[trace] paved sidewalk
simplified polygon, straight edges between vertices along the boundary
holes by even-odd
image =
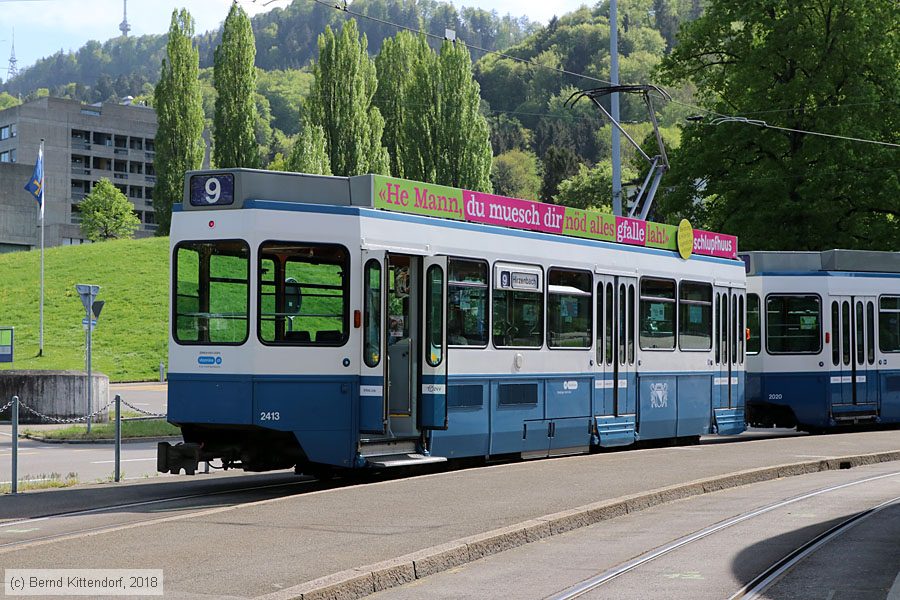
[[[164,568],[167,595],[203,598],[233,596],[252,597],[292,587],[324,576],[448,544],[452,542],[595,503],[745,470],[801,462],[816,462],[830,458],[900,450],[900,431],[875,432],[743,441],[732,443],[621,452],[500,465],[310,493],[233,507],[215,508],[191,514],[172,515],[153,523],[31,547],[2,554],[6,568],[60,567]]]

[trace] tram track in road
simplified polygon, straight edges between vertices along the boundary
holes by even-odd
[[[746,512],[677,539],[578,583],[548,598],[555,600],[570,600],[584,596],[621,576],[631,572],[665,555],[751,519],[800,502],[856,486],[900,476],[900,471],[897,471],[818,489]],[[800,546],[771,566],[734,594],[729,600],[760,597],[768,587],[801,561],[815,551],[863,520],[899,501],[899,496],[845,520]]]
[[[29,533],[61,524],[68,520],[84,521],[94,517],[119,514],[132,516],[140,513],[144,518],[120,519],[110,523],[79,526],[61,531],[8,542],[0,542],[0,554],[27,546],[85,535],[90,535],[125,528],[142,526],[177,518],[184,518],[216,510],[225,510],[300,494],[326,490],[353,484],[352,481],[340,480],[322,481],[310,478],[257,485],[248,485],[238,479],[221,489],[173,495],[145,500],[139,500],[91,508],[66,511],[9,521],[0,523],[0,536],[8,532]],[[161,517],[159,508],[172,514]],[[215,503],[211,505],[208,499],[214,499]],[[226,498],[232,494],[235,498]]]

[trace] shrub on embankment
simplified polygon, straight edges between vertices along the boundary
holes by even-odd
[[[136,240],[117,240],[88,245],[56,247],[45,249],[44,355],[38,358],[40,250],[0,254],[0,326],[15,326],[15,363],[0,364],[0,368],[29,369],[85,369],[85,332],[81,324],[86,312],[74,287],[76,283],[88,283],[102,286],[98,298],[106,301],[92,339],[92,369],[108,374],[110,381],[152,380],[158,378],[159,363],[167,359],[168,295],[168,237]]]

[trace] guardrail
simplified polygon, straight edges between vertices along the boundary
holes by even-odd
[[[114,481],[119,483],[121,476],[121,424],[122,420],[121,411],[123,405],[137,412],[142,415],[141,419],[151,419],[166,418],[165,414],[153,413],[139,408],[121,399],[121,395],[117,394],[114,399],[98,410],[88,415],[76,418],[61,419],[44,414],[30,407],[17,396],[13,396],[8,403],[0,407],[0,413],[9,408],[11,409],[12,436],[11,471],[11,494],[15,496],[18,492],[18,440],[19,418],[20,409],[23,409],[45,422],[60,424],[66,424],[83,423],[103,413],[109,407],[115,404],[115,436]],[[209,467],[207,462],[207,473]]]

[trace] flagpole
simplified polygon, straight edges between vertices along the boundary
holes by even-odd
[[[43,168],[41,176],[41,186],[40,221],[40,315],[39,338],[39,348],[38,357],[42,356],[43,350],[44,326],[44,228],[44,208],[45,204]],[[40,150],[40,156],[43,157],[44,145],[44,139],[41,137]]]

